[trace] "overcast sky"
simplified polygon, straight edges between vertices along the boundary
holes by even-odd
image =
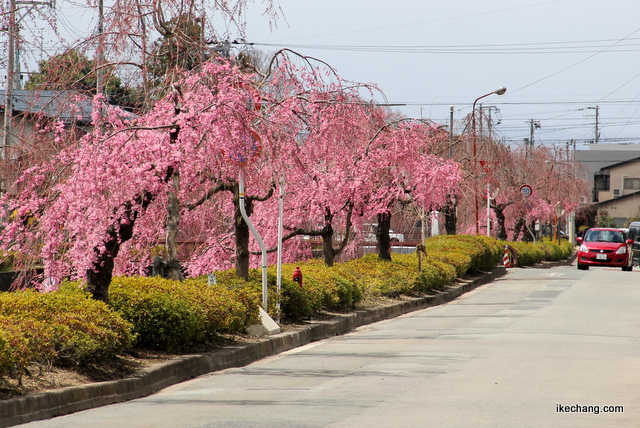
[[[475,99],[503,86],[509,88],[504,96],[493,95],[479,100],[478,105],[498,107],[499,111],[492,110],[492,117],[502,119],[495,129],[512,143],[519,143],[530,136],[530,120],[538,121],[541,129],[535,129],[534,140],[539,144],[562,144],[570,139],[581,141],[594,140],[598,105],[600,142],[640,142],[640,0],[446,0],[396,0],[392,1],[370,0],[281,0],[280,5],[287,22],[280,20],[277,29],[270,29],[265,18],[250,12],[247,17],[247,41],[262,50],[274,51],[283,46],[322,59],[335,68],[342,77],[350,80],[378,85],[389,103],[407,104],[396,108],[409,117],[428,118],[443,124],[449,123],[449,105],[455,105],[454,120],[459,120],[469,113]]]
[[[250,4],[246,18],[247,40],[256,48],[271,53],[284,46],[327,62],[345,79],[377,85],[386,96],[376,100],[381,103],[406,104],[395,108],[408,117],[431,119],[447,126],[449,122],[449,105],[455,106],[454,120],[459,121],[469,114],[474,100],[503,86],[508,89],[504,96],[493,95],[478,101],[483,107],[492,106],[492,118],[502,120],[495,128],[509,143],[520,144],[530,136],[531,120],[541,127],[535,130],[534,139],[537,144],[562,144],[574,138],[580,143],[595,139],[597,107],[600,143],[639,143],[640,137],[640,0],[392,0],[279,0],[284,18],[278,21],[277,28],[270,28],[268,20],[258,12],[263,9],[259,3]],[[60,2],[57,6],[59,27],[64,31],[71,31],[73,37],[86,27],[72,9],[73,3]]]

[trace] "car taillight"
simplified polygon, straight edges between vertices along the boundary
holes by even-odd
[[[616,254],[625,254],[627,251],[627,247],[625,246],[623,246],[619,248],[616,252]]]
[[[579,249],[580,252],[589,252],[589,251],[588,247],[584,244],[582,244]]]

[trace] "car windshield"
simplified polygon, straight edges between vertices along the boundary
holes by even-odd
[[[605,242],[620,243],[624,242],[624,237],[622,231],[604,230],[589,230],[585,236],[584,241],[589,242]]]

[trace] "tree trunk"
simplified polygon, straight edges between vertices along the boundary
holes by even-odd
[[[178,249],[177,242],[178,228],[180,220],[180,204],[177,196],[180,188],[180,173],[178,169],[172,168],[171,185],[168,194],[166,228],[166,248],[167,252],[166,271],[168,278],[174,280],[182,280],[181,268],[178,257]],[[180,90],[174,91],[174,113],[176,117],[181,113]],[[170,138],[171,144],[177,144],[178,138],[181,130],[180,126],[175,126],[174,131],[170,133]]]
[[[135,223],[141,212],[145,210],[156,197],[149,192],[145,192],[140,196],[136,198],[137,206],[134,210],[132,202],[127,202],[123,204],[125,209],[124,214],[111,225],[106,232],[108,238],[100,245],[93,247],[97,257],[93,264],[93,268],[89,269],[85,272],[87,284],[86,289],[91,293],[93,298],[108,303],[109,301],[108,290],[113,275],[114,261],[118,254],[122,244],[133,237],[133,231]],[[100,250],[103,246],[104,251]]]
[[[236,213],[235,231],[236,253],[236,275],[248,281],[249,279],[249,264],[250,260],[249,245],[249,241],[250,231],[247,224],[239,213]]]
[[[180,177],[177,171],[172,178],[172,188],[168,193],[167,217],[166,224],[166,240],[167,258],[166,262],[167,268],[166,272],[168,279],[175,280],[182,280],[183,278],[181,271],[181,267],[178,256],[178,246],[177,242],[178,230],[180,219],[180,204],[177,195],[180,184]]]
[[[534,227],[524,227],[524,232],[523,241],[529,242],[533,242],[535,239],[532,233],[532,230],[535,228],[534,223],[532,223],[532,226]],[[525,226],[527,226],[526,224],[525,222]]]
[[[500,240],[507,240],[507,234],[506,230],[505,223],[504,207],[498,206],[494,206],[493,208],[496,216],[498,229],[497,232],[497,238]]]
[[[240,208],[239,188],[236,183],[233,193],[234,193],[234,204],[235,208],[234,213],[234,229],[236,248],[236,275],[248,281],[249,279],[250,253],[249,249],[250,231],[249,227],[242,216]],[[248,217],[252,214],[253,205],[251,199],[245,197],[245,211]]]
[[[87,291],[92,294],[93,299],[109,303],[109,297],[108,293],[113,273],[115,255],[109,251],[99,256],[98,260],[94,263],[94,269],[89,269],[86,271]],[[115,246],[118,248],[115,250],[116,256],[120,245],[116,243]]]
[[[333,213],[326,207],[324,218],[324,225],[321,232],[321,236],[323,241],[323,255],[326,266],[331,267],[334,265],[335,259],[337,253],[333,246],[333,239],[334,231],[332,226],[332,222],[334,217]]]
[[[380,213],[378,213],[377,218],[378,222],[376,230],[376,238],[378,245],[378,258],[382,260],[386,260],[391,261],[391,244],[389,232],[390,231],[391,215],[391,211],[387,211]]]
[[[324,261],[326,266],[330,267],[334,266],[336,253],[333,247],[333,230],[330,224],[326,233],[322,233],[323,247],[323,251]]]
[[[448,196],[447,197],[447,202],[442,210],[445,216],[445,229],[447,235],[455,235],[457,232],[457,201]]]
[[[522,218],[518,218],[518,219],[514,225],[514,241],[517,241],[520,234],[524,225],[525,221],[525,219],[521,217]]]
[[[240,207],[240,187],[238,182],[225,184],[220,183],[211,194],[224,190],[229,191],[233,194],[234,211],[234,229],[236,248],[236,275],[248,281],[249,277],[250,255],[249,247],[250,229],[243,217]],[[254,201],[265,201],[269,199],[274,195],[275,185],[273,182],[265,196],[247,196],[245,193],[244,202],[245,213],[248,218],[253,214]]]

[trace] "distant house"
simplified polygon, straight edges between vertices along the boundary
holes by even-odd
[[[585,177],[591,184],[592,189],[594,189],[590,202],[586,200],[582,203],[593,203],[598,202],[598,193],[595,189],[594,183],[596,174],[600,174],[600,170],[607,167],[633,159],[640,156],[640,144],[617,144],[610,143],[606,144],[588,144],[586,150],[576,150],[575,154],[576,161],[580,163],[584,167]]]
[[[6,97],[6,90],[0,90],[0,109],[1,115],[0,122],[2,142],[6,141],[7,146],[3,148],[2,157],[10,160],[19,157],[22,149],[36,141],[42,140],[43,132],[47,125],[60,121],[64,124],[66,128],[82,134],[90,131],[93,108],[93,99],[73,91],[33,90],[13,90],[12,92],[12,110],[11,121],[8,127],[4,130],[4,120]]]
[[[640,156],[632,159],[610,165],[602,168],[594,176],[594,206],[598,209],[598,213],[605,211],[612,217],[618,227],[626,227],[631,219],[636,218],[640,216]]]
[[[12,108],[11,121],[5,130],[3,117],[5,113],[6,91],[0,90],[0,124],[1,129],[0,134],[0,159],[2,166],[0,173],[0,194],[8,189],[22,170],[34,162],[45,160],[57,152],[60,148],[55,142],[52,125],[62,122],[66,131],[77,137],[90,131],[93,111],[93,99],[73,91],[33,90],[21,90],[13,89],[11,102]]]
[[[74,124],[81,127],[90,125],[93,109],[93,100],[85,95],[72,91],[36,90],[21,90],[13,89],[12,94],[12,114],[15,125],[25,125],[21,128],[29,128],[31,124],[43,119],[60,120],[66,124]],[[0,109],[4,115],[6,97],[6,90],[0,90]]]

